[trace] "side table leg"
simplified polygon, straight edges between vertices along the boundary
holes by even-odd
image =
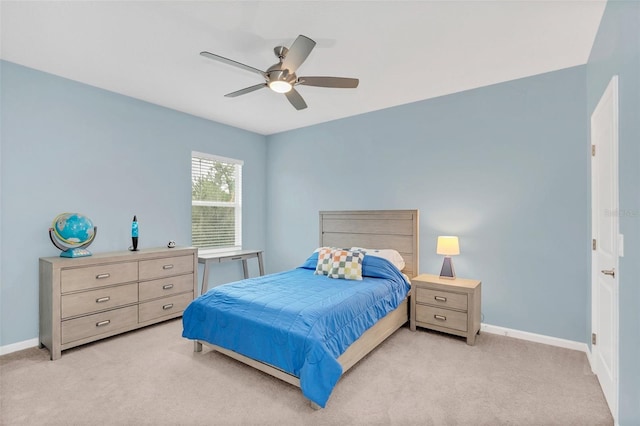
[[[207,290],[208,289],[209,271],[209,263],[205,261],[204,265],[203,278],[202,284],[201,291],[200,295],[204,294]]]
[[[249,275],[247,261],[246,259],[243,259],[242,262],[244,277],[245,279],[249,278]]]
[[[257,253],[258,258],[259,270],[260,276],[263,276],[264,274],[264,270],[262,253],[261,251]]]

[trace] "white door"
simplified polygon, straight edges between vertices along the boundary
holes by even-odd
[[[613,417],[617,420],[618,389],[618,256],[622,254],[622,237],[619,232],[618,173],[618,79],[615,75],[610,82],[591,117],[592,158],[591,177],[592,211],[592,232],[595,248],[592,252],[592,330],[595,342],[592,346],[592,367],[599,380]]]

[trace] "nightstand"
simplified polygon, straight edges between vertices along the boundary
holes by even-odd
[[[426,274],[421,274],[411,280],[413,293],[411,298],[410,329],[415,332],[417,326],[465,337],[468,345],[474,345],[476,334],[480,332],[481,298],[481,281],[457,278],[453,279],[442,279],[438,276]]]

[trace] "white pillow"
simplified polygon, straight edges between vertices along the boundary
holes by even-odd
[[[391,249],[370,249],[358,247],[352,247],[351,249],[352,251],[356,250],[363,251],[367,255],[369,255],[383,258],[387,260],[393,264],[398,270],[402,271],[406,265],[404,260],[398,251]]]

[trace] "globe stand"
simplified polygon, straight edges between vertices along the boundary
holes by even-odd
[[[55,247],[61,250],[60,257],[71,258],[84,257],[93,255],[92,253],[86,249],[93,241],[97,232],[97,226],[94,226],[94,231],[93,235],[90,240],[77,247],[72,248],[66,247],[62,245],[57,241],[55,239],[53,235],[55,231],[53,228],[49,228],[49,235],[51,240]]]

